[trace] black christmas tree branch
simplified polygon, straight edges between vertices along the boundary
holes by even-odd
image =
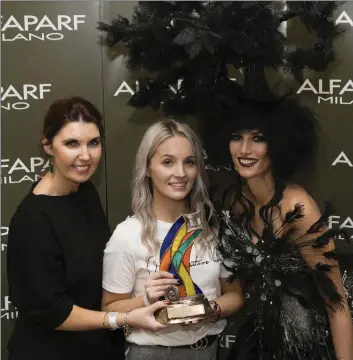
[[[324,70],[335,57],[333,41],[339,32],[331,18],[339,3],[331,1],[287,1],[287,9],[278,9],[271,1],[195,2],[152,1],[139,3],[136,7],[131,21],[119,15],[109,24],[99,23],[97,28],[106,34],[107,45],[111,47],[120,42],[128,49],[128,67],[132,70],[140,68],[158,75],[146,77],[145,86],[138,91],[130,102],[131,106],[152,106],[157,109],[159,103],[165,111],[173,113],[184,111],[195,113],[197,107],[210,102],[211,96],[218,101],[231,103],[230,94],[239,96],[239,87],[231,83],[220,68],[230,66],[243,70],[244,80],[240,95],[246,98],[267,98],[270,91],[265,78],[265,68],[284,68],[292,73],[297,81],[302,81],[304,69]],[[297,18],[316,38],[309,49],[290,45],[280,29],[281,23]],[[176,84],[176,73],[182,81],[182,85],[176,94],[165,89]],[[192,107],[189,97],[197,99]]]

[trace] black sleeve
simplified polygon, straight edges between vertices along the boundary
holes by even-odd
[[[18,211],[12,219],[9,230],[7,262],[9,289],[10,299],[19,310],[20,317],[36,323],[42,326],[53,329],[60,325],[69,315],[74,304],[67,293],[67,287],[64,270],[64,264],[59,246],[57,242],[49,221],[44,214],[24,212]]]

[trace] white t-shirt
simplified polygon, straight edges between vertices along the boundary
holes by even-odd
[[[145,291],[145,278],[150,274],[159,270],[159,251],[152,256],[141,242],[141,222],[135,217],[129,217],[118,225],[106,246],[104,253],[103,280],[103,288],[109,292],[121,294],[131,292],[133,297],[144,295]],[[192,324],[185,327],[178,325],[174,325],[155,333],[140,329],[133,329],[127,340],[138,345],[155,345],[174,346],[192,344],[207,335],[215,335],[221,333],[226,325],[226,320],[223,319],[215,323],[206,323]],[[220,278],[229,276],[227,272],[222,265],[221,259],[214,246],[203,252],[196,242],[192,248],[190,258],[190,274],[193,280],[209,300],[215,299],[221,295]],[[173,224],[160,221],[157,221],[156,235],[161,244],[166,235]]]

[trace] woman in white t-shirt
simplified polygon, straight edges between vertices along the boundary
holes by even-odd
[[[127,337],[130,347],[127,359],[155,360],[168,358],[181,360],[185,359],[216,360],[218,334],[222,332],[226,324],[225,317],[235,312],[244,303],[240,286],[236,283],[229,283],[226,279],[228,274],[223,267],[216,246],[216,238],[209,225],[209,220],[212,213],[212,205],[209,201],[205,183],[205,172],[201,146],[196,134],[186,125],[169,119],[152,125],[144,135],[137,154],[133,181],[132,204],[134,215],[118,225],[106,247],[104,255],[103,288],[103,306],[106,311],[126,312],[130,309],[140,308],[158,301],[164,294],[165,289],[172,284],[187,287],[179,275],[160,270],[160,257],[162,257],[163,243],[170,234],[172,228],[183,215],[199,211],[202,219],[203,230],[189,248],[188,254],[183,257],[183,263],[197,291],[205,295],[211,303],[213,311],[211,319],[198,322],[179,325],[165,325],[160,331],[160,327],[154,332],[134,327]]]

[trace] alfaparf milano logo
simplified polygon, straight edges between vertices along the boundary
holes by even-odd
[[[344,230],[349,239],[353,239],[353,218],[349,216],[348,217],[337,215],[333,215],[329,217],[328,226],[330,229],[339,227],[339,228]],[[339,235],[338,239],[343,240],[346,238],[343,235]]]
[[[331,165],[331,166],[335,166],[340,165],[347,166],[353,168],[353,158],[350,159],[343,150],[340,153],[335,159]]]
[[[113,96],[115,97],[121,95],[119,94],[128,93],[131,95],[135,95],[134,94],[139,91],[139,82],[136,80],[134,84],[129,84],[125,81],[122,81],[116,91],[115,91]],[[169,86],[170,89],[175,95],[179,89],[181,85],[183,80],[181,79],[177,82],[176,86]]]
[[[115,91],[113,95],[115,97],[125,93],[132,95],[139,91],[139,81],[136,80],[133,85],[123,80]],[[183,82],[183,79],[179,79],[175,85],[169,85],[169,90],[175,94],[177,93],[181,86]],[[236,81],[236,78],[229,78],[229,80]]]
[[[19,16],[11,15],[7,17],[1,16],[1,38],[2,42],[27,41],[31,41],[35,40],[40,41],[46,41],[44,40],[54,41],[63,40],[65,32],[77,31],[81,25],[85,23],[86,15],[58,15],[50,17],[46,15],[40,17],[33,15],[27,15]]]
[[[18,318],[19,314],[17,309],[12,303],[9,299],[9,296],[5,296],[2,298],[1,311],[1,319],[8,320],[12,320]]]
[[[353,90],[353,80],[351,79],[346,80],[338,79],[331,79],[327,80],[321,79],[314,83],[307,78],[297,91],[297,94],[304,93],[312,93],[317,95],[317,100],[318,104],[322,103],[335,104],[345,105],[349,105],[353,103],[353,98],[352,94]]]
[[[343,24],[348,24],[353,27],[353,22],[352,18],[348,15],[346,11],[343,11],[338,17],[335,22],[336,25]]]
[[[9,227],[7,226],[1,226],[1,251],[5,251],[7,248],[7,238],[5,239],[6,238],[9,232]]]
[[[1,176],[0,181],[2,185],[11,184],[18,184],[26,181],[33,182],[37,181],[42,177],[39,175],[49,168],[49,160],[46,160],[40,157],[31,157],[24,159],[19,158],[13,159],[5,158],[1,159]]]
[[[31,101],[36,100],[40,100],[44,99],[46,93],[50,93],[51,89],[51,84],[24,84],[20,85],[10,85],[6,87],[1,87],[1,109],[6,110],[25,110],[30,107]]]

